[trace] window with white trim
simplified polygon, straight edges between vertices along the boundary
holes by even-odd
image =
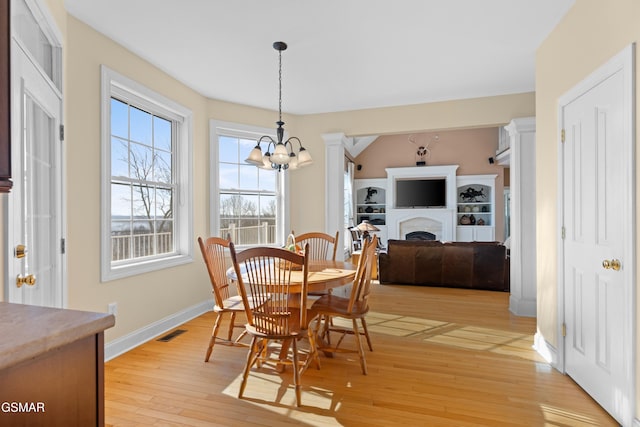
[[[191,214],[192,210],[190,165],[191,149],[191,111],[155,92],[103,66],[102,74],[102,280],[104,281],[178,265],[192,260]]]
[[[272,134],[275,130],[253,127],[239,124],[211,121],[211,211],[212,215],[211,228],[214,235],[225,238],[229,235],[236,246],[275,245],[283,245],[285,225],[288,221],[285,206],[285,196],[286,180],[284,172],[262,169],[244,162],[261,136]]]

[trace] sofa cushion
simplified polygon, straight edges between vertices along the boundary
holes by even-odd
[[[415,258],[416,268],[414,282],[417,284],[439,285],[442,281],[442,265],[443,261],[444,245],[439,242],[439,245],[428,245],[415,247]]]
[[[473,276],[474,280],[473,287],[477,288],[493,290],[508,290],[508,278],[505,277],[505,269],[509,265],[505,263],[506,257],[506,247],[501,245],[476,246],[473,263]],[[495,268],[498,266],[505,266],[505,268]],[[506,276],[510,273],[506,270]]]
[[[415,278],[414,274],[415,270],[415,251],[413,247],[408,245],[400,244],[399,241],[389,240],[387,246],[387,253],[380,253],[378,257],[379,263],[380,280],[385,282],[410,284],[414,282]],[[384,268],[384,275],[382,272]]]
[[[466,245],[458,245],[452,242],[444,244],[444,249],[442,265],[442,285],[445,286],[465,288],[471,288],[473,280],[473,268],[474,246]]]

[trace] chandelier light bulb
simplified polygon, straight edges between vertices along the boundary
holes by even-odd
[[[271,162],[278,164],[285,164],[289,163],[290,158],[289,153],[283,143],[277,143],[274,152],[271,156]]]

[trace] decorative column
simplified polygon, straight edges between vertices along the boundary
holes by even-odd
[[[344,133],[331,133],[322,135],[325,145],[325,232],[332,235],[338,229],[340,232],[339,246],[336,255],[336,260],[344,260],[344,250],[341,250],[345,238],[344,213],[344,181],[345,137]]]
[[[536,256],[536,191],[535,184],[536,180],[535,163],[536,154],[535,149],[535,117],[513,119],[506,127],[510,140],[510,172],[511,218],[510,281],[511,296],[509,309],[513,313],[520,316],[536,317],[537,309]]]

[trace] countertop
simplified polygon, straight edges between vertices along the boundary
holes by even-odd
[[[115,317],[110,314],[64,309],[52,308],[0,302],[0,370],[16,365],[24,361],[29,360],[49,351],[63,346],[103,331],[115,325]]]

